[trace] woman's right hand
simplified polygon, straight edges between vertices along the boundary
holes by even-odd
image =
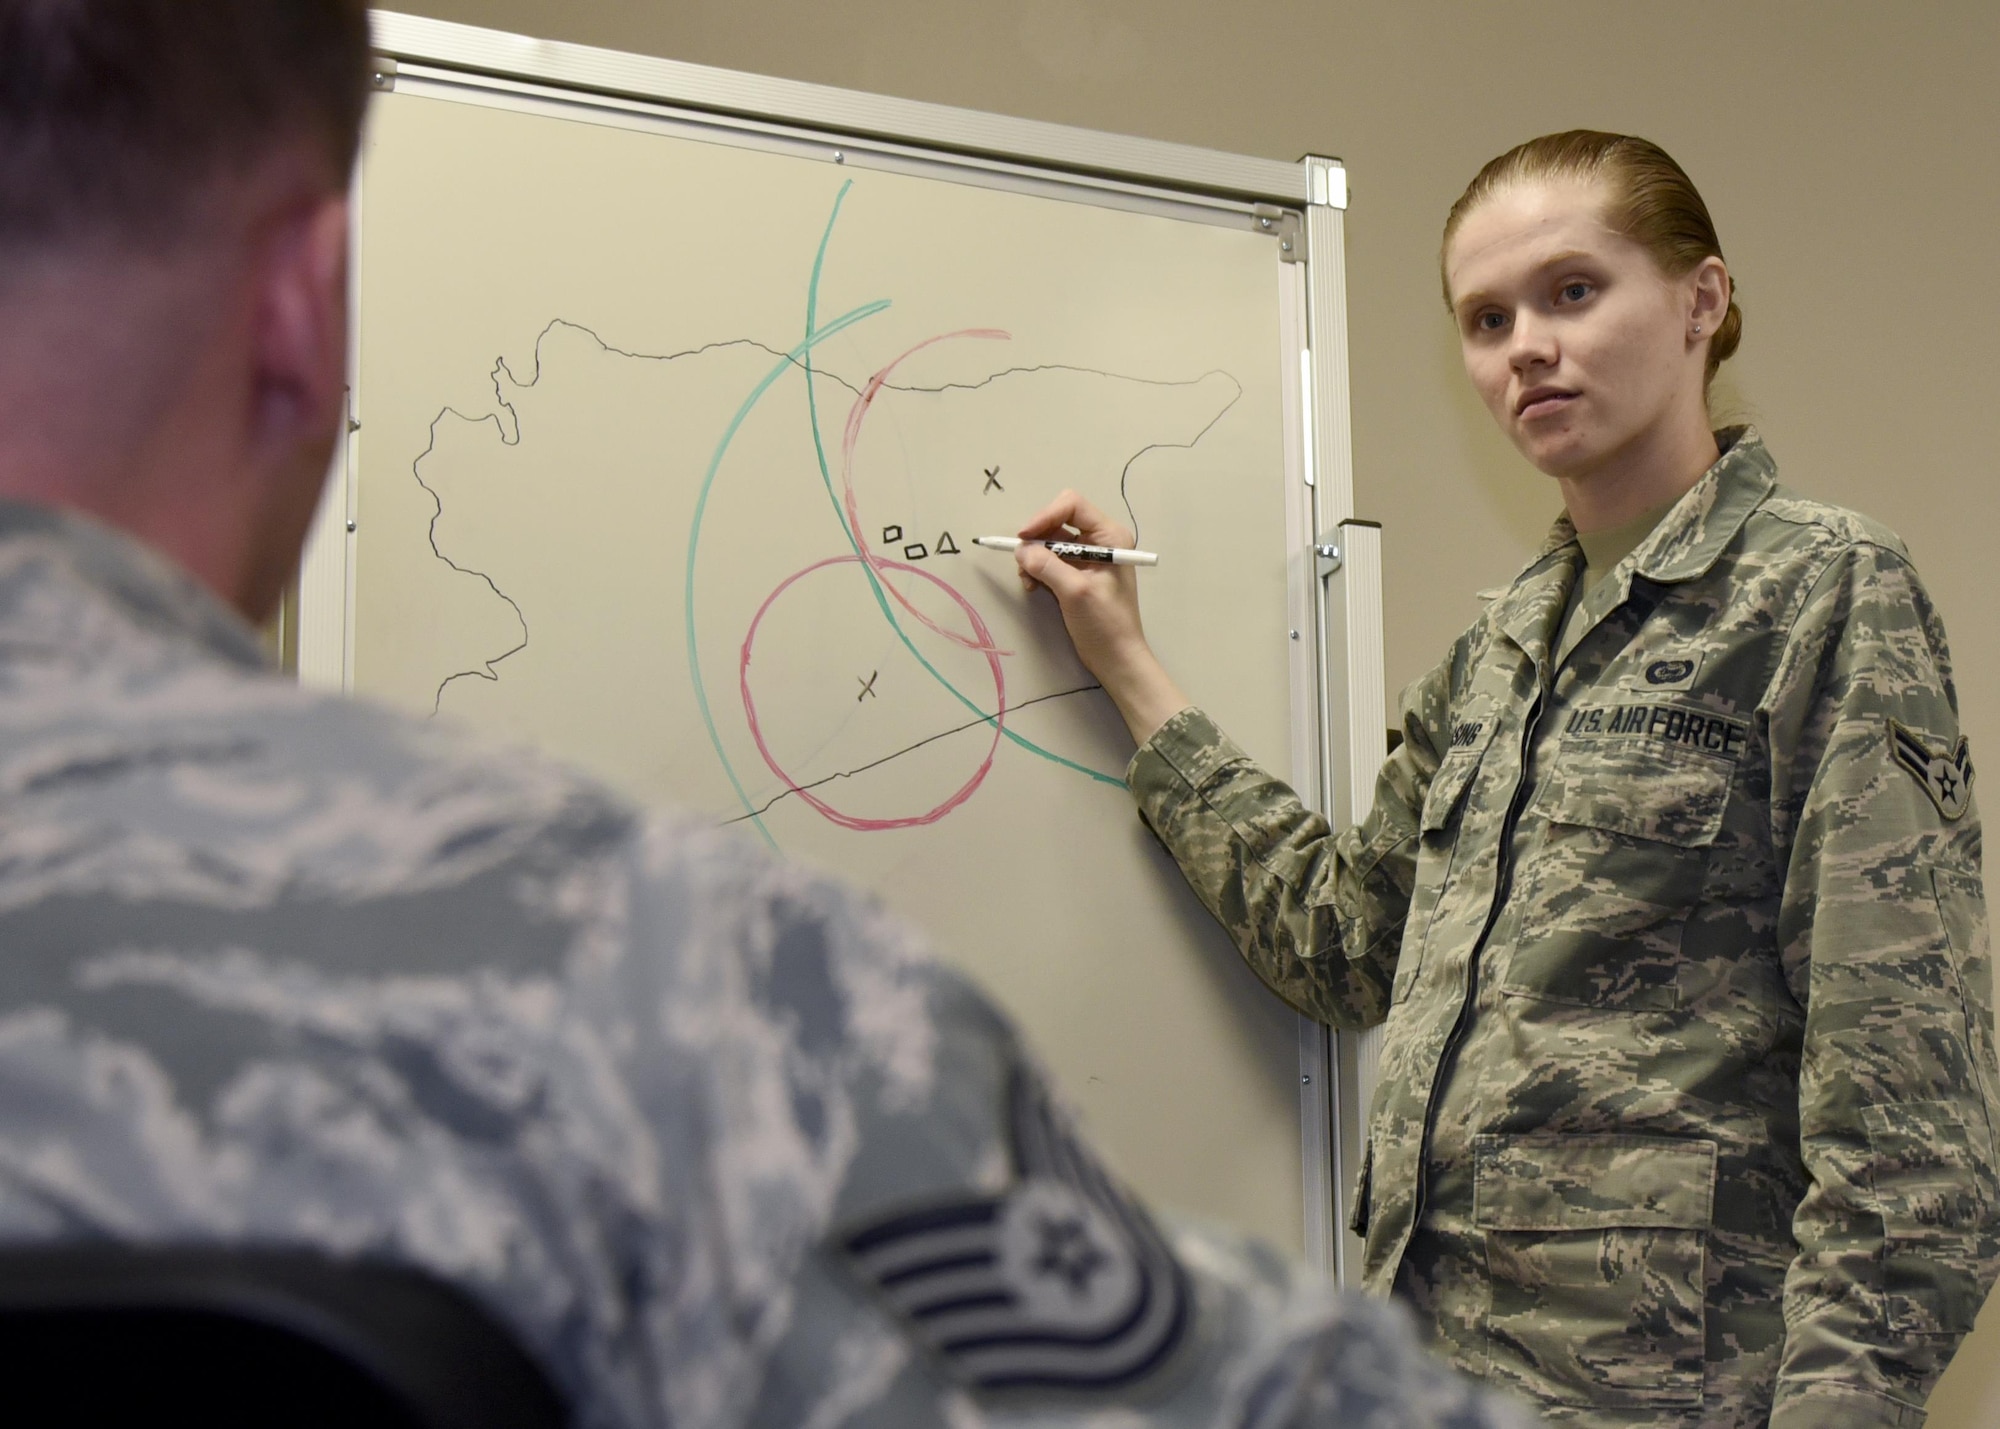
[[[1016,554],[1025,589],[1045,588],[1056,598],[1077,654],[1117,705],[1136,742],[1143,744],[1165,721],[1189,703],[1154,655],[1145,637],[1139,611],[1136,568],[1116,565],[1073,565],[1040,546],[1022,545]],[[1134,534],[1073,491],[1065,491],[1022,526],[1018,534],[1025,539],[1074,540],[1089,544],[1130,548],[1134,543]]]

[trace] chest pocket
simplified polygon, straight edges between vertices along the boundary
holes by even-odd
[[[1448,750],[1429,786],[1419,816],[1419,844],[1417,869],[1392,991],[1392,1004],[1404,1001],[1423,962],[1425,944],[1439,903],[1452,874],[1457,834],[1471,784],[1494,734],[1496,721],[1489,719],[1476,725],[1460,725],[1462,729],[1478,729],[1468,742]]]
[[[1466,792],[1490,738],[1490,734],[1473,746],[1452,750],[1443,760],[1429,787],[1420,815],[1420,831],[1428,844],[1433,835],[1443,833],[1453,825],[1464,802]]]
[[[1680,1005],[1681,942],[1686,923],[1701,895],[1711,848],[1722,827],[1734,767],[1725,760],[1656,740],[1569,738],[1560,746],[1544,799],[1547,825],[1528,856],[1533,866],[1523,870],[1524,901],[1516,944],[1501,986],[1504,992],[1554,1002],[1629,1011],[1671,1011]]]

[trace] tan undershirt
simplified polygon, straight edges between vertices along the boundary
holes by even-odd
[[[1559,648],[1567,644],[1585,598],[1600,581],[1653,532],[1661,520],[1680,500],[1676,498],[1615,527],[1587,534],[1579,532],[1577,538],[1585,557],[1585,564],[1573,589],[1562,627],[1563,637],[1558,643]]]

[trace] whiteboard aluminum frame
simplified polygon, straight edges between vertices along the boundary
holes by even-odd
[[[1353,602],[1342,602],[1347,618],[1330,622],[1328,587],[1317,576],[1311,546],[1317,532],[1352,515],[1351,448],[1347,420],[1343,210],[1348,199],[1340,161],[1313,156],[1294,164],[755,76],[380,11],[371,15],[377,52],[397,61],[384,83],[439,97],[760,148],[814,152],[830,160],[1204,222],[1272,228],[1271,204],[1301,214],[1306,253],[1274,265],[1283,357],[1292,781],[1306,801],[1341,826],[1354,776],[1343,757],[1348,711],[1373,699],[1371,723],[1381,722],[1379,572],[1374,599],[1374,676],[1352,669]],[[323,689],[352,690],[357,474],[366,428],[359,383],[358,283],[351,298],[348,429],[306,548],[300,579],[299,677]],[[1352,1158],[1351,1077],[1343,1080],[1339,1040],[1315,1020],[1298,1018],[1305,1249],[1308,1261],[1348,1282],[1351,1254],[1341,1233],[1348,1200],[1343,1167]],[[352,218],[358,256],[363,184],[357,174]]]
[[[1312,373],[1307,435],[1318,540],[1331,540],[1343,553],[1339,567],[1315,584],[1321,641],[1319,700],[1323,748],[1317,806],[1335,831],[1362,821],[1370,807],[1374,782],[1385,755],[1385,688],[1380,527],[1361,518],[1355,508],[1349,397],[1344,208],[1329,202],[1306,205],[1308,344]],[[1324,1062],[1326,1155],[1333,1220],[1320,1261],[1347,1287],[1360,1284],[1361,1242],[1347,1230],[1354,1188],[1351,1168],[1359,1168],[1366,1116],[1377,1077],[1381,1031],[1339,1032],[1315,1025]],[[1335,183],[1336,160],[1310,156],[1301,161],[1312,193],[1344,193],[1344,181]]]
[[[944,153],[1022,162],[1048,169],[1297,207],[1312,201],[1346,206],[1345,169],[1313,176],[1302,165],[802,82],[761,76],[378,10],[370,16],[378,54],[559,87],[574,92],[631,98],[755,121],[776,121],[827,134],[917,144]]]
[[[353,692],[354,583],[357,486],[356,476],[361,428],[359,419],[360,295],[357,263],[349,262],[347,369],[342,433],[337,441],[327,484],[308,532],[297,577],[295,671],[301,685],[331,692]],[[362,225],[362,184],[358,165],[349,187],[349,253],[358,255]]]
[[[671,104],[553,89],[545,85],[413,62],[400,65],[392,80],[397,93],[446,100],[773,153],[854,168],[888,172],[938,181],[972,183],[1033,196],[1242,228],[1258,227],[1274,208],[1242,200],[1146,185],[1099,175],[1069,174],[1022,164],[984,158],[952,156],[917,145],[839,134],[691,110]]]
[[[1289,495],[1286,504],[1291,715],[1291,781],[1305,804],[1323,813],[1327,808],[1325,677],[1322,640],[1324,595],[1318,579],[1313,543],[1319,520],[1312,461],[1313,364],[1307,340],[1310,327],[1310,291],[1305,264],[1280,264],[1279,269],[1280,350],[1289,358],[1280,381]],[[1304,1252],[1308,1261],[1330,1276],[1339,1273],[1341,1152],[1337,1121],[1339,1084],[1328,1028],[1303,1014],[1297,1016]]]

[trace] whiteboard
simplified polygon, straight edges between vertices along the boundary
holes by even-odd
[[[805,142],[758,124],[688,124],[671,112],[561,89],[416,70],[406,62],[374,107],[357,187],[356,374],[345,470],[314,544],[343,581],[305,594],[307,630],[338,599],[343,680],[358,694],[555,753],[646,803],[675,805],[870,888],[984,983],[1022,1024],[1113,1163],[1153,1200],[1304,1248],[1310,1188],[1327,1182],[1301,1129],[1300,1020],[1258,984],[1136,817],[1121,778],[1131,746],[1113,707],[1071,653],[1051,600],[1021,591],[1010,558],[975,549],[1068,484],[1129,518],[1163,563],[1141,575],[1148,634],[1190,693],[1264,763],[1286,771],[1317,741],[1310,568],[1301,543],[1302,270],[1283,260],[1267,211],[860,143]]]

